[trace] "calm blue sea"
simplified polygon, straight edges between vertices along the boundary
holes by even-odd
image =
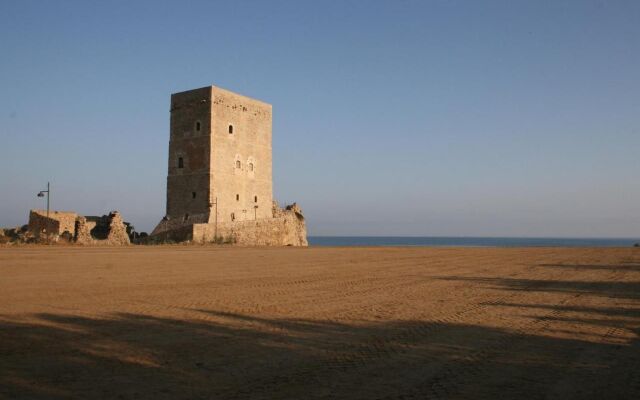
[[[443,246],[466,247],[630,247],[640,242],[640,239],[590,238],[524,238],[506,237],[502,238],[476,237],[399,237],[363,236],[309,236],[309,245],[320,246],[429,246],[434,247]]]

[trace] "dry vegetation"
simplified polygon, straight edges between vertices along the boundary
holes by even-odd
[[[258,249],[164,246],[117,248],[34,247],[0,248],[0,398],[89,398],[152,399],[241,398],[272,399],[291,398],[418,399],[435,398],[640,398],[640,341],[640,249],[566,249],[280,248]]]

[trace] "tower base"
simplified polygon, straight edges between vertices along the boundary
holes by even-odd
[[[285,209],[274,208],[274,214],[272,218],[219,223],[192,223],[179,226],[161,221],[151,235],[163,241],[181,242],[230,244],[245,246],[308,246],[306,226],[304,217],[299,207],[295,203]]]

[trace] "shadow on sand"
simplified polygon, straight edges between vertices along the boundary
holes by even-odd
[[[541,305],[504,302],[485,306],[494,311],[538,313],[517,318],[509,329],[467,324],[454,318],[441,321],[342,322],[296,319],[272,319],[205,309],[185,311],[186,318],[165,318],[133,314],[116,314],[103,318],[58,314],[38,314],[24,320],[0,318],[0,398],[226,399],[241,398],[264,399],[333,398],[373,399],[378,398],[428,399],[433,398],[519,398],[524,399],[559,398],[640,398],[640,349],[638,341],[640,310],[636,308],[597,307],[582,305]],[[640,282],[544,281],[516,279],[446,277],[441,279],[465,280],[507,291],[519,290],[581,293],[636,301],[640,295]],[[555,321],[563,321],[567,335],[550,335],[542,329]],[[582,330],[592,335],[568,335]],[[615,340],[625,330],[627,340]],[[589,331],[588,326],[603,328]]]
[[[464,281],[481,285],[486,288],[514,291],[570,293],[621,299],[636,300],[640,299],[640,282],[636,281],[625,282],[619,281],[590,281],[586,280],[582,281],[550,280],[507,278],[481,277],[467,277],[446,276],[437,278],[450,281]]]

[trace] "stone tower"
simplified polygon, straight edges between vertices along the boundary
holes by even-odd
[[[299,206],[295,203],[282,209],[272,199],[272,105],[213,86],[172,94],[171,101],[170,134],[167,184],[166,215],[155,228],[151,235],[176,241],[213,242],[234,243],[244,245],[307,246],[305,219]]]
[[[253,220],[272,217],[272,105],[213,86],[172,94],[171,100],[170,136],[167,185],[166,224],[173,228],[190,224],[224,222]]]

